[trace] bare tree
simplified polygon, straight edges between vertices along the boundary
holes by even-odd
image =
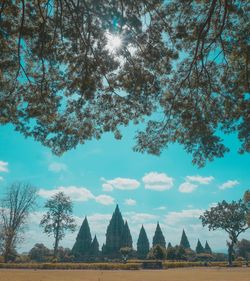
[[[45,206],[48,210],[41,220],[40,225],[44,228],[44,232],[49,235],[53,234],[55,239],[54,246],[54,258],[57,258],[59,242],[65,235],[66,230],[74,231],[76,227],[74,219],[72,215],[72,202],[69,197],[64,194],[63,192],[59,192],[53,196],[46,202]]]
[[[0,231],[1,249],[5,262],[15,259],[16,247],[20,241],[28,215],[35,205],[36,200],[37,196],[36,189],[29,184],[18,182],[12,184],[9,186],[5,195],[0,202]]]

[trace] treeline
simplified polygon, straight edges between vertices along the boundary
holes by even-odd
[[[77,235],[75,242],[72,249],[60,247],[58,248],[57,261],[64,262],[90,262],[127,259],[129,258],[142,260],[149,259],[154,259],[186,261],[192,262],[199,261],[225,261],[228,255],[221,253],[213,253],[207,241],[204,247],[198,238],[196,248],[192,250],[187,236],[184,229],[182,233],[179,245],[173,246],[170,242],[167,244],[159,223],[157,223],[152,242],[152,247],[150,248],[149,240],[145,229],[142,224],[136,246],[136,251],[133,247],[133,242],[128,223],[124,221],[121,213],[117,205],[107,228],[106,235],[106,241],[100,249],[96,234],[93,239],[87,218],[85,217]],[[42,244],[37,244],[29,251],[28,255],[24,259],[39,262],[55,261],[54,252],[46,247]],[[233,256],[233,260],[248,260],[250,257],[250,241],[244,239],[238,242]]]
[[[32,260],[37,260],[36,256],[49,261],[92,261],[133,258],[142,259],[161,259],[194,261],[199,260],[225,260],[226,254],[214,254],[211,249],[207,241],[204,247],[198,239],[196,248],[192,250],[185,231],[183,230],[180,244],[173,247],[170,242],[166,245],[166,241],[159,223],[157,223],[151,247],[145,230],[142,225],[136,245],[136,249],[133,248],[133,242],[128,223],[123,218],[118,206],[117,205],[107,228],[106,235],[106,240],[100,249],[96,235],[92,240],[92,237],[87,218],[85,218],[81,226],[72,249],[64,249],[59,244],[68,231],[74,232],[77,228],[73,214],[73,205],[71,199],[62,192],[58,192],[46,201],[44,207],[46,211],[40,221],[40,225],[44,233],[54,238],[53,250],[49,250],[43,244],[37,244],[31,250],[28,257]],[[36,205],[37,193],[36,189],[30,185],[21,183],[14,183],[7,188],[5,195],[0,201],[0,252],[1,258],[4,262],[17,261],[20,256],[16,253],[17,245],[22,241],[25,224],[30,213],[35,210]],[[229,202],[223,201],[203,213],[200,217],[203,226],[208,226],[209,230],[221,229],[225,231],[229,234],[228,247],[228,263],[231,267],[233,259],[237,256],[246,260],[250,251],[244,254],[238,254],[244,252],[241,246],[241,251],[236,252],[241,242],[238,242],[238,236],[248,229],[247,220],[249,216],[248,210],[245,203],[240,200]],[[243,245],[247,245],[248,241],[242,241]]]

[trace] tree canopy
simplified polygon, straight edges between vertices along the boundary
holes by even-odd
[[[247,260],[249,260],[250,258],[250,241],[245,239],[243,239],[237,243],[236,248],[236,254],[237,252],[238,256],[240,256],[246,259]]]
[[[243,202],[240,199],[238,202],[234,201],[230,203],[223,201],[210,209],[205,211],[200,217],[203,226],[208,226],[209,230],[214,230],[221,229],[227,232],[229,236],[229,241],[227,241],[228,249],[228,259],[229,265],[232,265],[232,257],[233,249],[238,240],[238,236],[242,233],[248,229],[247,222],[247,208]]]
[[[48,211],[44,214],[40,223],[40,226],[43,227],[44,233],[49,235],[53,235],[55,240],[54,245],[54,258],[58,257],[59,242],[65,235],[65,231],[70,230],[68,231],[74,232],[76,227],[75,221],[72,214],[73,213],[72,200],[62,192],[58,192],[58,193],[53,195],[50,199],[48,199],[44,206]]]
[[[156,245],[152,248],[148,254],[147,258],[148,257],[150,259],[164,260],[168,257],[167,256],[166,248],[161,246],[161,245],[158,244]]]
[[[29,251],[29,258],[33,261],[41,262],[45,262],[47,258],[51,255],[51,252],[44,244],[40,243],[36,243],[33,248]]]
[[[99,139],[104,132],[113,132],[117,139],[121,139],[120,126],[127,126],[131,120],[136,124],[144,120],[147,126],[136,134],[135,151],[158,154],[171,143],[180,143],[188,152],[193,154],[193,162],[201,166],[215,157],[222,157],[228,150],[219,133],[237,133],[241,143],[240,152],[250,152],[249,107],[249,70],[250,50],[248,41],[250,26],[248,1],[220,0],[203,1],[161,0],[121,1],[63,0],[13,1],[7,0],[0,3],[0,124],[13,124],[15,129],[51,148],[54,153],[60,154],[90,139]],[[121,42],[120,47],[115,50],[108,49],[110,36],[116,36]]]

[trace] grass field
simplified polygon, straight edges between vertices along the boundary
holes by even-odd
[[[232,269],[224,268],[184,268],[182,269],[156,270],[120,271],[79,270],[32,270],[0,269],[0,280],[3,281],[250,281],[250,268],[230,268]]]

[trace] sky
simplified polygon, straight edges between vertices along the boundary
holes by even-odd
[[[105,242],[106,228],[117,203],[124,218],[128,222],[133,239],[133,244],[135,248],[140,228],[143,223],[151,244],[157,222],[159,222],[167,243],[174,245],[179,244],[182,232],[184,228],[192,248],[195,249],[198,238],[204,246],[206,239],[214,252],[225,252],[227,235],[222,231],[210,231],[202,226],[199,217],[204,211],[222,200],[230,201],[242,199],[245,191],[250,188],[250,154],[238,155],[239,144],[235,136],[228,136],[225,140],[231,151],[222,158],[209,163],[203,168],[198,168],[192,164],[192,157],[184,151],[180,145],[172,145],[159,156],[133,152],[134,138],[136,127],[130,126],[122,130],[123,136],[122,140],[115,140],[112,134],[105,134],[100,141],[90,141],[66,153],[60,157],[53,155],[50,150],[31,138],[26,139],[9,125],[0,127],[0,199],[4,194],[7,186],[16,181],[28,182],[36,187],[38,191],[38,208],[30,214],[24,236],[24,240],[17,250],[21,252],[30,250],[35,243],[44,243],[48,248],[53,246],[53,238],[45,235],[38,225],[45,211],[44,204],[48,198],[60,190],[71,197],[73,204],[73,214],[78,225],[77,232],[67,234],[61,242],[61,246],[71,248],[74,243],[78,230],[86,215],[90,225],[92,236],[97,235],[100,246]],[[249,238],[250,230],[242,234],[239,238]]]

